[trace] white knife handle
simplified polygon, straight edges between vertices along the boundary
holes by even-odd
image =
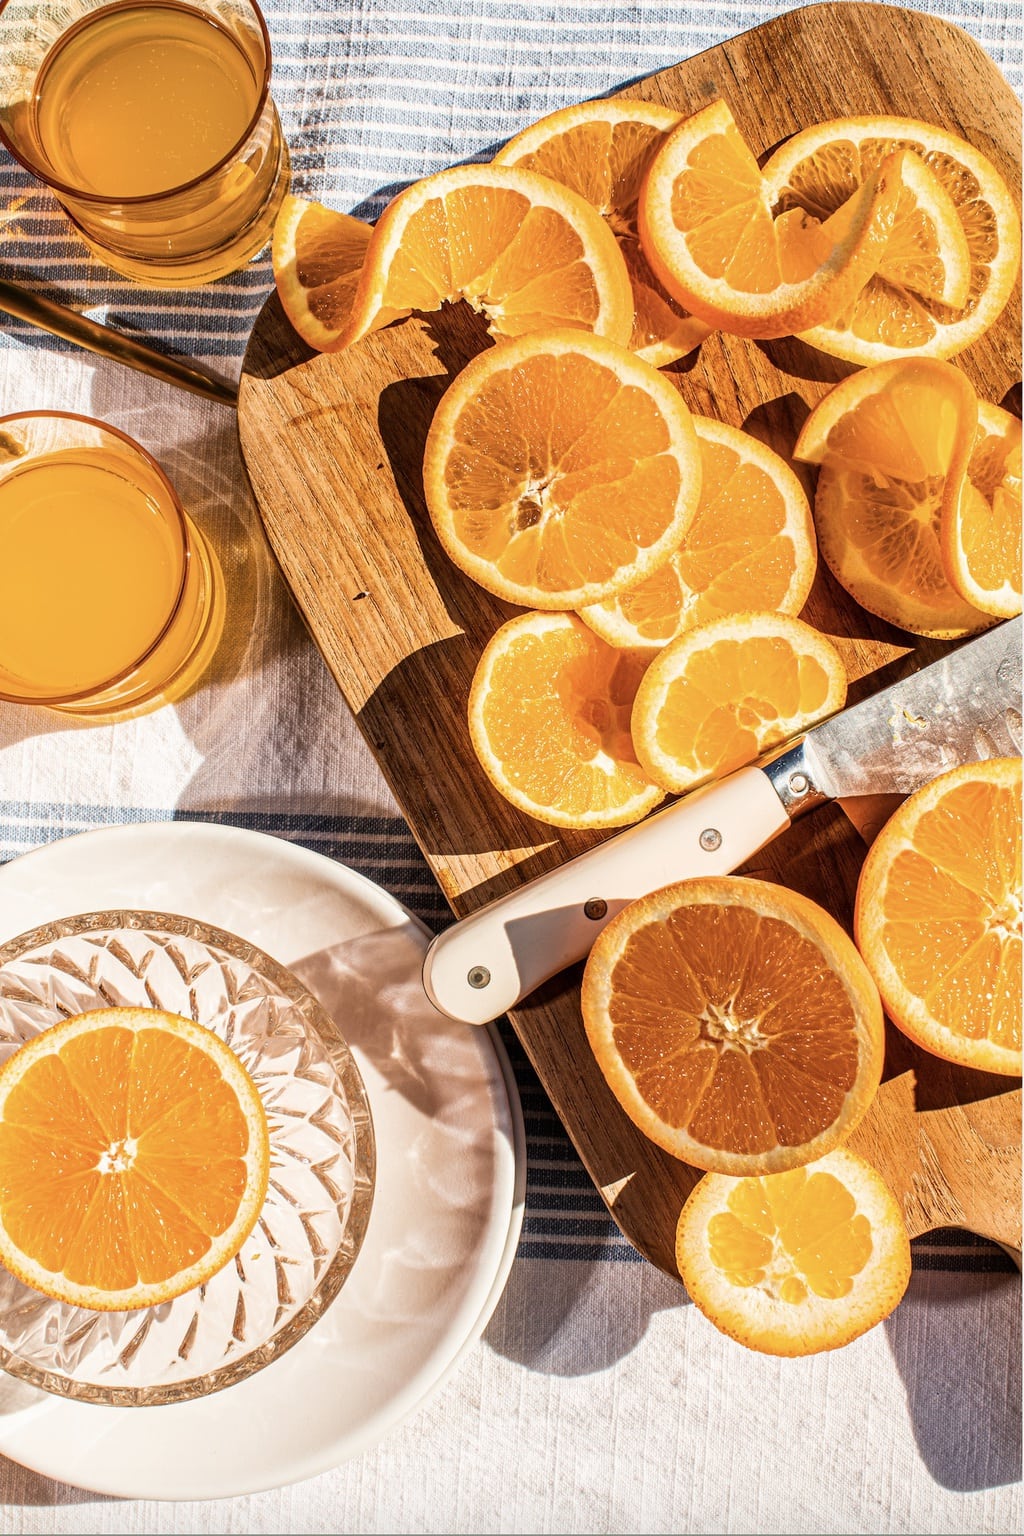
[[[462,1022],[482,1024],[497,1018],[552,975],[586,955],[605,924],[632,899],[684,878],[729,873],[790,825],[791,818],[766,772],[751,766],[699,790],[595,848],[498,899],[451,926],[433,940],[424,959],[423,980],[428,997],[440,1011]]]

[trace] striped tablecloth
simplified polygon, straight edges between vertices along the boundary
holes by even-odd
[[[947,1231],[916,1242],[912,1288],[890,1322],[837,1354],[791,1364],[753,1356],[722,1339],[617,1232],[507,1028],[526,1116],[529,1171],[524,1233],[507,1290],[482,1340],[437,1397],[375,1449],[308,1484],[209,1504],[116,1503],[57,1485],[0,1459],[0,1532],[272,1531],[461,1532],[1012,1532],[1020,1528],[1019,1278],[999,1248]],[[115,727],[83,727],[48,713],[0,705],[0,861],[92,826],[170,819],[213,821],[268,832],[341,860],[376,880],[434,928],[449,920],[446,906],[326,670],[307,638],[258,535],[230,414],[6,320],[0,326],[0,412],[39,407],[78,410],[116,423],[152,449],[221,553],[236,601],[219,661],[207,683],[181,704]],[[401,185],[456,161],[487,159],[510,134],[554,108],[603,93],[793,8],[780,0],[743,4],[524,0],[273,0],[264,7],[274,47],[274,91],[291,151],[295,190],[372,219]],[[266,255],[242,273],[184,295],[128,286],[85,256],[50,198],[0,152],[0,271],[167,347],[237,372],[248,334],[273,281]],[[1019,0],[940,0],[915,6],[963,25],[1020,89],[1022,16]]]

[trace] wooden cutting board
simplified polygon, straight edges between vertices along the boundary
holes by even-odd
[[[550,828],[519,813],[492,789],[472,754],[466,723],[468,689],[477,659],[492,632],[515,612],[460,575],[439,547],[423,503],[420,459],[432,413],[452,377],[484,343],[480,321],[464,305],[396,325],[338,356],[311,355],[272,298],[259,317],[246,356],[238,409],[243,453],[267,533],[293,595],[455,913],[460,916],[602,840]],[[687,113],[722,95],[758,155],[807,124],[842,115],[886,112],[933,121],[968,139],[1019,186],[1020,106],[983,50],[957,28],[915,11],[847,1],[799,9],[625,90]],[[853,1144],[879,1167],[903,1203],[912,1236],[939,1226],[963,1226],[1017,1248],[1020,1243],[1020,1084],[948,1065],[918,1050],[890,1027],[885,1081]],[[511,1022],[617,1225],[645,1256],[674,1276],[674,1232],[680,1206],[699,1175],[641,1137],[610,1094],[589,1052],[580,1017],[579,966],[556,977],[515,1010]],[[787,456],[810,407],[851,368],[791,339],[760,345],[717,334],[669,373],[693,410],[743,427]],[[865,842],[838,807],[807,817],[758,856],[745,872],[785,882],[822,903],[848,928]],[[822,571],[803,614],[839,645],[851,677],[851,702],[896,673],[914,640],[862,611]],[[1020,379],[1019,298],[987,336],[958,360],[984,398],[1002,403]]]

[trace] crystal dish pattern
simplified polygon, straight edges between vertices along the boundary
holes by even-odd
[[[237,1383],[271,1361],[300,1339],[336,1297],[357,1256],[368,1221],[374,1186],[375,1150],[369,1107],[358,1068],[332,1019],[291,973],[251,945],[221,930],[163,912],[95,912],[54,922],[0,945],[0,1061],[43,1028],[74,1014],[115,1006],[153,1007],[180,1014],[212,1029],[237,1052],[258,1087],[267,1116],[271,1149],[270,1184],[260,1219],[234,1259],[207,1282],[169,1302],[139,1311],[99,1313],[50,1300],[0,1268],[0,1365],[12,1374],[65,1397],[119,1406],[155,1405],[187,1400]]]

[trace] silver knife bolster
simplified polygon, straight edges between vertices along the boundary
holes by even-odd
[[[809,738],[803,737],[769,762],[761,762],[758,766],[771,783],[791,821],[835,798],[828,776]]]

